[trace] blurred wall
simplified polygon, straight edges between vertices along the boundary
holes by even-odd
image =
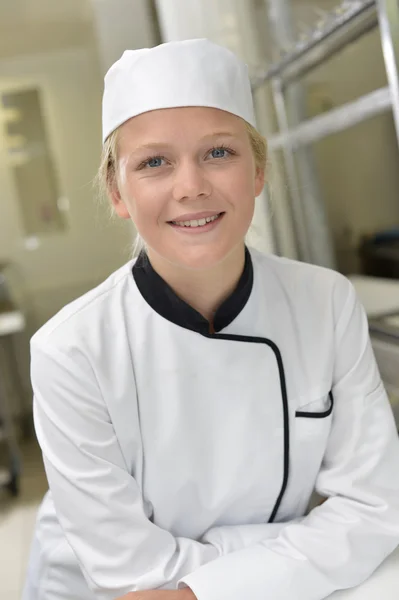
[[[38,247],[31,250],[27,248],[22,216],[19,211],[15,185],[4,158],[4,139],[0,144],[0,261],[12,261],[12,269],[8,269],[13,291],[27,318],[27,327],[24,334],[19,335],[15,348],[23,387],[27,390],[27,407],[30,401],[29,364],[29,338],[46,321],[65,305],[99,283],[128,259],[133,236],[133,229],[127,222],[109,220],[109,206],[99,206],[92,184],[99,162],[101,147],[100,109],[102,85],[95,48],[80,48],[42,56],[20,57],[0,62],[0,87],[6,89],[40,85],[46,117],[46,129],[53,155],[60,192],[69,202],[69,211],[65,213],[66,231],[42,235],[37,239]]]
[[[57,22],[58,31],[64,32],[63,49],[56,47],[51,19],[45,20],[46,10],[43,1],[38,7],[43,11],[41,21],[32,9],[43,38],[43,53],[39,53],[40,41],[37,35],[33,40],[28,36],[25,56],[21,42],[13,56],[11,43],[7,48],[0,47],[4,57],[0,62],[0,91],[39,88],[41,93],[47,138],[51,149],[66,223],[65,231],[44,234],[30,240],[24,230],[14,179],[6,161],[4,130],[0,122],[0,262],[10,261],[13,267],[7,271],[12,288],[27,317],[27,329],[15,345],[24,386],[29,390],[29,338],[41,325],[65,305],[98,284],[130,258],[135,234],[132,223],[110,217],[109,201],[100,202],[92,183],[99,165],[101,149],[101,105],[104,72],[121,54],[124,49],[152,45],[157,42],[153,11],[148,0],[104,0],[97,2],[83,0],[84,10],[75,1],[69,27],[62,29],[62,20]],[[78,36],[79,40],[74,46],[74,28],[82,22],[86,34]],[[15,30],[22,15],[12,10],[9,15],[14,19],[10,24]],[[26,14],[20,26],[29,27]],[[79,21],[81,9],[87,20]],[[65,48],[69,38],[71,45]]]
[[[124,50],[155,46],[160,41],[155,8],[153,0],[101,0],[90,0],[92,8],[95,32],[98,43],[98,50],[102,72],[105,73],[114,62],[119,59]]]
[[[0,257],[13,262],[29,299],[27,307],[32,328],[38,327],[64,304],[100,281],[127,259],[131,233],[126,224],[110,223],[107,210],[97,207],[92,183],[99,161],[101,146],[100,135],[100,107],[102,86],[97,57],[93,48],[79,48],[40,56],[15,58],[0,62],[0,87],[4,89],[17,88],[23,86],[40,86],[46,119],[47,133],[52,150],[61,193],[69,202],[69,210],[66,214],[67,225],[65,232],[44,235],[38,238],[39,247],[32,250],[26,249],[24,232],[13,180],[5,161],[1,160],[0,175]]]

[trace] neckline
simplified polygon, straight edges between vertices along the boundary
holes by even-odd
[[[154,311],[169,321],[181,327],[206,335],[210,335],[210,324],[200,313],[179,297],[159,274],[154,269],[146,253],[142,251],[133,266],[132,271],[135,282],[141,295]],[[253,267],[250,252],[246,246],[245,251],[245,260],[243,272],[235,289],[229,297],[224,301],[215,314],[213,326],[214,332],[217,333],[226,328],[241,312],[247,303],[252,291],[253,283]]]

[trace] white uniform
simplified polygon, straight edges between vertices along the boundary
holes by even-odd
[[[370,347],[366,317],[348,280],[332,271],[250,251],[246,255],[246,267],[236,290],[215,315],[215,334],[209,334],[207,321],[175,295],[144,259],[128,263],[95,289],[66,307],[32,338],[32,377],[35,399],[35,422],[51,489],[40,510],[24,599],[29,600],[112,600],[130,591],[190,585],[199,600],[320,600],[338,589],[360,585],[399,544],[399,443],[391,410]],[[304,517],[314,487],[328,501]]]

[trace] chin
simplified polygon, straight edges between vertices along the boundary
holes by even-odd
[[[200,246],[194,246],[190,248],[186,247],[175,251],[170,259],[170,262],[187,269],[200,271],[214,268],[225,260],[237,246],[239,244],[222,244],[218,245],[212,244]]]

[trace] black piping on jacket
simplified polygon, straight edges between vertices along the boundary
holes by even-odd
[[[299,418],[311,418],[322,419],[327,417],[330,416],[333,410],[334,404],[334,399],[332,391],[330,391],[329,394],[330,404],[329,408],[325,411],[321,412],[312,412],[300,411],[296,411],[295,416]]]
[[[274,522],[286,490],[289,476],[290,437],[288,400],[285,374],[281,352],[275,343],[267,338],[221,333],[240,313],[248,302],[253,286],[253,267],[250,253],[246,247],[244,269],[237,286],[233,292],[217,310],[214,320],[214,333],[209,332],[209,322],[199,313],[179,297],[175,293],[153,268],[148,257],[145,253],[141,253],[133,267],[133,275],[137,286],[145,301],[159,314],[174,324],[193,331],[216,341],[221,340],[244,343],[264,344],[272,350],[276,360],[279,376],[283,414],[284,430],[283,453],[283,474],[281,488],[269,518],[269,523]]]
[[[284,439],[283,444],[284,448],[283,469],[283,478],[280,492],[278,496],[268,522],[273,523],[276,517],[288,484],[289,472],[290,438],[289,440],[289,418],[288,399],[285,375],[281,352],[275,343],[267,338],[227,334],[208,334],[206,337],[217,339],[260,344],[265,344],[271,348],[275,356],[278,368],[283,409],[284,435]]]

